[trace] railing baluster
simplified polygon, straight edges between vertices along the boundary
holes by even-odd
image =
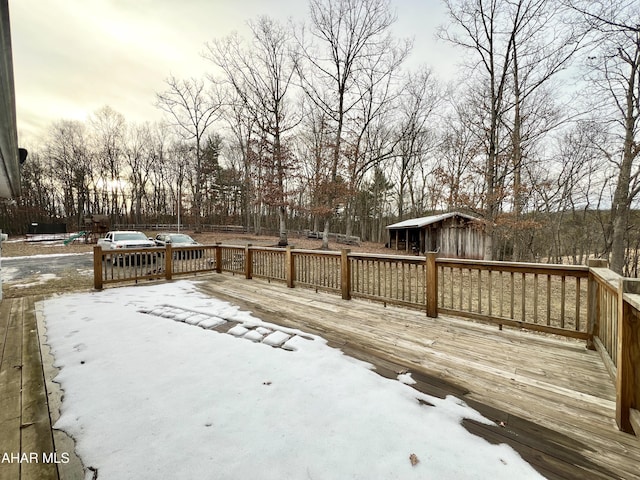
[[[490,268],[488,271],[488,315],[492,317],[493,309],[493,272]]]
[[[499,317],[503,317],[504,299],[504,272],[500,270],[500,285],[501,283],[500,290],[500,302]]]
[[[482,270],[478,269],[477,272],[478,280],[477,291],[478,299],[477,303],[478,307],[478,313],[482,314]]]
[[[579,277],[575,278],[576,283],[575,290],[576,288],[575,301],[575,330],[580,332],[580,327],[581,305],[581,282]]]
[[[454,271],[454,267],[450,267],[449,270],[449,274],[450,296],[450,307],[451,309],[455,309],[456,301],[456,294],[454,278],[455,279]]]
[[[463,306],[463,271],[462,267],[459,267],[459,273],[460,271],[458,288],[459,290],[459,309],[462,310]]]
[[[546,324],[547,326],[551,325],[551,275],[549,274],[547,275],[546,294],[546,299],[547,303],[546,308]]]
[[[565,316],[566,294],[566,277],[562,275],[561,280],[561,307],[560,324],[561,328],[565,328]]]
[[[514,303],[515,295],[515,291],[514,272],[510,272],[510,313],[509,317],[510,319],[514,319],[515,312]]]
[[[533,299],[533,315],[534,323],[537,324],[538,322],[538,282],[539,282],[537,273],[535,273],[534,276],[534,285],[533,290],[534,294]]]
[[[526,323],[526,273],[522,272],[521,283],[522,281],[521,290],[521,320]]]

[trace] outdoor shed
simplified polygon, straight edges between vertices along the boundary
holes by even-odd
[[[430,251],[438,252],[440,257],[476,259],[484,259],[485,244],[486,240],[483,220],[457,211],[443,214],[411,219],[387,226],[389,242],[388,246],[397,250],[404,250],[408,252],[419,253]]]

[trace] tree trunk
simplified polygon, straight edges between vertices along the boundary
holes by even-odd
[[[279,239],[278,246],[287,246],[288,244],[287,232],[286,223],[286,208],[283,206],[278,207],[279,229]]]
[[[328,216],[325,220],[324,224],[324,228],[322,240],[322,250],[329,250],[329,237],[330,219]]]

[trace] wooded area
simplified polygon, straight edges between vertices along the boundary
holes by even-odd
[[[455,209],[484,218],[488,231],[485,258],[512,260],[584,263],[589,256],[608,257],[614,271],[637,277],[640,236],[637,218],[640,92],[640,14],[634,1],[550,0],[446,0],[449,22],[440,29],[439,38],[459,47],[461,65],[457,83],[444,84],[428,66],[411,66],[412,40],[395,37],[393,0],[311,0],[305,25],[283,24],[265,16],[249,20],[251,38],[233,35],[208,41],[204,54],[217,74],[204,78],[167,78],[165,90],[157,93],[157,105],[165,114],[165,123],[134,124],[106,105],[85,122],[59,119],[30,155],[22,170],[22,197],[2,207],[1,229],[19,235],[33,222],[65,222],[71,230],[82,227],[85,215],[107,214],[114,223],[181,223],[239,225],[258,233],[278,235],[280,245],[287,245],[287,230],[323,231],[326,248],[329,230],[380,242],[386,241],[385,226],[406,219]]]

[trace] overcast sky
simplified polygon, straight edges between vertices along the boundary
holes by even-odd
[[[29,147],[45,134],[51,122],[61,119],[85,120],[90,114],[106,104],[124,115],[127,121],[141,122],[161,119],[161,113],[154,105],[155,93],[165,89],[164,81],[170,74],[180,78],[202,78],[206,72],[212,71],[211,64],[201,56],[205,42],[227,35],[233,31],[246,32],[246,20],[265,14],[278,19],[302,21],[306,16],[308,4],[301,0],[9,0],[12,34],[19,144]],[[450,78],[456,66],[456,55],[451,47],[436,39],[436,28],[446,20],[441,2],[436,0],[391,0],[398,17],[396,28],[398,35],[414,38],[415,44],[410,65],[427,64],[442,78]]]

